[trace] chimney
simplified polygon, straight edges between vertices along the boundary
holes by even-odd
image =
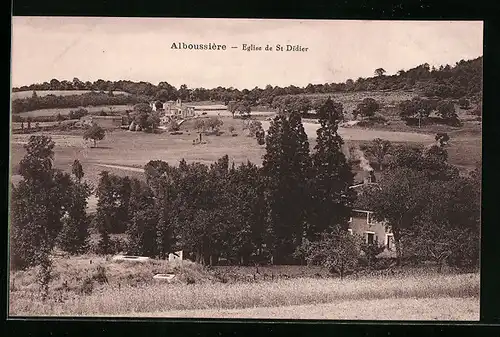
[[[374,170],[370,170],[369,173],[370,177],[370,181],[371,183],[375,183],[376,182],[376,178],[374,172]]]
[[[364,184],[375,183],[376,180],[373,169],[367,169],[369,170],[365,170],[363,181]]]

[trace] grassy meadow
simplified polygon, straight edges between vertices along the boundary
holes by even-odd
[[[479,320],[479,302],[477,298],[416,298],[364,300],[340,300],[333,303],[311,304],[275,307],[258,307],[235,309],[176,310],[150,313],[135,313],[134,317],[202,318],[223,319],[227,318],[252,319],[284,319],[288,320],[299,319],[338,320],[389,320],[422,321],[436,320],[445,321],[470,321]]]
[[[241,120],[228,117],[221,117],[224,123],[221,129],[224,133],[219,136],[203,136],[204,144],[193,145],[193,140],[199,136],[193,125],[194,121],[187,121],[181,125],[182,135],[172,135],[167,132],[153,134],[123,130],[115,130],[108,132],[105,139],[99,142],[97,148],[92,148],[90,142],[85,142],[82,137],[83,130],[40,132],[40,134],[50,135],[56,143],[54,164],[56,168],[70,171],[73,160],[77,159],[82,163],[85,173],[85,178],[94,183],[98,182],[98,173],[104,169],[116,174],[142,176],[140,170],[149,160],[163,160],[175,165],[184,157],[188,162],[197,161],[209,164],[226,154],[237,164],[249,160],[260,165],[266,147],[259,146],[254,138],[247,137]],[[449,161],[465,170],[473,169],[476,161],[481,160],[481,138],[480,127],[471,126],[468,133],[464,127],[454,133],[450,131]],[[353,128],[341,128],[339,132],[348,145],[369,141],[377,137],[390,140],[395,143],[416,143],[429,144],[434,142],[434,133],[398,132]],[[11,164],[14,176],[17,171],[17,166],[25,153],[23,145],[27,143],[30,135],[14,134],[11,139]],[[315,146],[316,130],[320,125],[312,123],[303,123],[309,137],[311,148]],[[237,136],[232,136],[228,130],[229,125],[235,126]],[[262,121],[264,129],[268,128],[270,122]]]
[[[70,111],[78,109],[76,108],[53,108],[51,109],[41,109],[30,111],[18,113],[17,115],[24,118],[27,117],[50,116],[55,116],[59,114],[63,115],[69,115]],[[85,107],[90,113],[104,111],[110,113],[124,112],[127,110],[132,110],[134,105],[108,105],[106,106],[99,106]]]
[[[418,93],[414,92],[397,90],[398,91],[372,91],[366,92],[362,91],[358,92],[348,92],[330,93],[308,94],[303,96],[311,98],[325,98],[330,97],[343,105],[346,112],[350,114],[364,98],[373,98],[383,105],[395,105],[404,100],[410,100],[414,97],[418,96]]]
[[[79,95],[98,91],[84,90],[35,90],[36,94],[41,97],[49,95],[62,96]],[[32,90],[23,91],[13,92],[11,96],[12,100],[19,99],[27,98],[32,96],[33,92]],[[114,91],[113,94],[121,94],[128,95],[128,93],[121,91]]]
[[[266,312],[275,311],[286,317],[293,306],[304,306],[321,305],[315,310],[301,310],[292,318],[321,319],[326,312],[319,308],[349,305],[351,314],[360,314],[368,304],[374,309],[377,302],[385,306],[397,306],[404,311],[407,305],[424,313],[417,319],[442,319],[449,314],[449,302],[458,309],[449,319],[478,319],[479,285],[479,274],[400,273],[393,276],[352,276],[342,279],[319,275],[320,267],[293,266],[297,270],[302,269],[302,273],[293,275],[288,270],[286,278],[276,270],[275,280],[255,278],[256,271],[234,268],[230,271],[226,269],[228,280],[222,281],[220,270],[206,268],[189,261],[175,261],[171,262],[152,260],[145,262],[114,262],[107,258],[87,255],[78,257],[54,257],[53,279],[50,284],[49,299],[43,303],[39,297],[35,269],[11,272],[10,283],[10,316],[32,315],[47,316],[146,316],[177,317],[182,310],[186,316],[219,317],[221,310],[227,314],[223,317],[244,317],[245,311],[251,318],[259,313],[265,318]],[[176,277],[170,284],[152,279],[156,273],[175,273]],[[346,314],[336,310],[329,314],[329,319],[346,319]],[[389,313],[378,312],[379,319],[396,319]],[[247,280],[243,281],[233,276],[238,273],[247,276]],[[282,274],[287,266],[280,266]],[[468,302],[463,307],[460,302]]]

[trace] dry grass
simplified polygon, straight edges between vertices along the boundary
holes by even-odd
[[[152,261],[145,263],[118,263],[106,262],[103,258],[93,257],[94,263],[90,265],[91,256],[67,259],[60,259],[55,263],[54,278],[51,285],[51,299],[44,303],[38,297],[35,270],[11,273],[10,315],[133,315],[140,312],[161,312],[171,310],[229,309],[261,307],[277,307],[310,304],[333,303],[340,301],[454,297],[464,298],[479,297],[479,274],[445,275],[419,275],[387,278],[382,276],[343,280],[333,279],[296,278],[287,280],[265,281],[250,283],[220,283],[204,267],[185,261],[181,266],[161,261]],[[83,278],[95,275],[98,264],[105,268],[109,283],[97,284],[91,295],[83,295],[78,292]],[[178,283],[168,284],[155,282],[151,277],[156,273],[170,273],[179,274]],[[64,282],[68,283],[65,289]]]
[[[355,300],[337,301],[333,303],[272,307],[263,307],[235,309],[176,310],[159,312],[135,313],[134,317],[192,318],[230,318],[273,319],[308,319],[331,320],[431,320],[470,321],[479,320],[479,298],[406,298],[402,299]]]

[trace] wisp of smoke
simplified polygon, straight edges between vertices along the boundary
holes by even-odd
[[[365,171],[373,171],[373,169],[370,164],[369,160],[365,158],[363,151],[362,151],[358,148],[356,148],[354,152],[354,153],[356,157],[359,161],[359,166]]]

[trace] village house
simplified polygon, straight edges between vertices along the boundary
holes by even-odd
[[[373,216],[373,212],[365,209],[355,209],[352,210],[352,214],[349,220],[349,226],[348,230],[351,234],[355,234],[361,236],[366,244],[377,244],[386,247],[382,255],[389,257],[395,257],[394,237],[390,227],[384,222],[376,221]],[[368,186],[376,185],[375,176],[372,170],[360,172],[359,176],[362,182],[350,187],[356,190],[360,191]]]
[[[385,223],[376,221],[374,220],[372,211],[365,210],[353,209],[351,217],[349,221],[349,227],[348,231],[353,234],[356,234],[361,236],[366,244],[377,244],[380,246],[384,246],[386,251],[393,252],[395,251],[393,234],[390,229]]]
[[[182,102],[179,98],[177,101],[173,101],[161,102],[157,101],[155,102],[151,102],[150,105],[153,111],[163,112],[165,116],[185,119],[183,118],[191,117],[195,116],[195,109],[193,106],[189,106],[182,103]]]

